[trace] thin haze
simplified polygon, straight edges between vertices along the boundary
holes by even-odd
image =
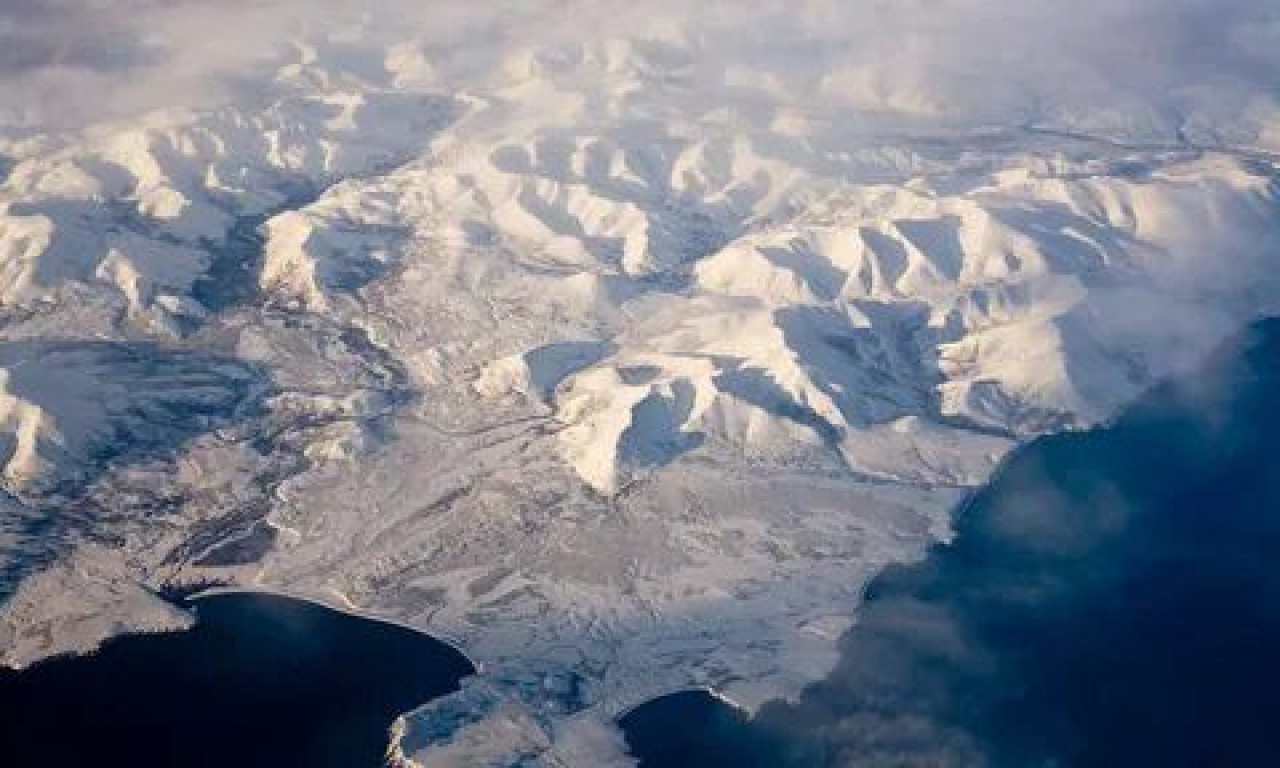
[[[392,0],[377,3],[285,0],[96,0],[8,0],[0,10],[0,85],[8,95],[0,104],[10,124],[66,127],[166,106],[207,106],[266,87],[267,64],[294,55],[296,40],[340,39],[372,52],[409,39],[425,46],[446,87],[464,87],[515,49],[598,42],[617,36],[679,41],[692,55],[691,65],[717,82],[725,70],[750,71],[763,58],[792,75],[786,90],[815,104],[837,103],[857,110],[963,123],[1054,122],[1106,129],[1115,134],[1166,137],[1180,126],[1235,143],[1280,142],[1254,129],[1278,109],[1274,84],[1280,81],[1280,6],[1268,0],[956,0],[807,0],[746,2],[501,2],[470,4]]]
[[[888,571],[873,584],[858,623],[842,641],[842,658],[834,671],[793,702],[769,704],[755,721],[764,765],[793,768],[924,765],[961,767],[1051,765],[1258,765],[1275,763],[1272,704],[1280,671],[1272,659],[1280,633],[1280,580],[1271,566],[1280,527],[1271,444],[1280,419],[1276,388],[1280,327],[1273,321],[1225,346],[1209,365],[1184,380],[1160,387],[1110,429],[1048,438],[1018,453],[961,516],[958,539],[919,564]]]

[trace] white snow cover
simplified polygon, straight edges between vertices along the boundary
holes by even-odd
[[[19,3],[0,11],[0,40],[51,38],[82,58],[1,57],[0,204],[0,637],[2,661],[16,667],[129,630],[181,626],[186,619],[153,596],[160,586],[215,580],[304,594],[452,638],[484,668],[460,693],[406,714],[395,728],[397,756],[418,765],[628,765],[610,718],[657,694],[706,685],[749,710],[824,676],[870,577],[948,537],[952,510],[1021,440],[1103,422],[1161,377],[1199,361],[1218,341],[1279,304],[1280,13],[1264,2],[983,0],[667,2],[324,3]],[[68,29],[110,23],[123,48],[104,60]]]

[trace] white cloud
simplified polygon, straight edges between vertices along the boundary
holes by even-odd
[[[261,62],[288,51],[291,40],[339,35],[361,39],[373,49],[405,38],[425,41],[446,71],[460,77],[493,69],[511,50],[605,40],[615,35],[678,39],[702,77],[716,79],[727,69],[750,74],[754,64],[767,57],[772,71],[792,74],[785,86],[795,97],[867,111],[889,111],[960,122],[1045,120],[1082,121],[1131,132],[1166,132],[1182,122],[1233,125],[1275,105],[1274,83],[1280,82],[1280,7],[1266,0],[990,0],[812,0],[686,3],[669,0],[641,3],[602,0],[460,3],[434,1],[170,0],[10,0],[0,11],[0,82],[9,94],[5,106],[31,124],[76,123],[174,103],[197,105],[215,102],[251,82],[260,87],[267,74]]]

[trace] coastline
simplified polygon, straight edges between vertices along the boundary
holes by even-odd
[[[185,598],[185,601],[194,604],[202,599],[228,595],[259,595],[286,598],[321,607],[345,615],[413,632],[444,644],[462,656],[472,667],[475,671],[472,675],[481,675],[484,671],[484,664],[471,656],[462,645],[461,641],[444,633],[426,630],[403,621],[363,611],[349,603],[344,605],[312,594],[280,588],[256,586],[225,585],[203,589]]]

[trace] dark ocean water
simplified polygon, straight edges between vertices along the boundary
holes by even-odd
[[[954,543],[936,547],[922,564],[888,570],[872,583],[858,625],[843,638],[838,668],[791,704],[773,703],[749,720],[706,693],[679,693],[642,706],[620,721],[629,743],[646,768],[876,766],[1274,766],[1280,708],[1280,322],[1267,322],[1224,348],[1199,371],[1160,387],[1105,429],[1045,438],[1017,452],[961,513]],[[55,660],[22,673],[0,672],[0,766],[302,766],[354,768],[380,766],[390,721],[400,712],[453,690],[473,669],[459,653],[427,636],[286,598],[238,594],[201,599],[197,628],[186,633],[117,639],[87,658]]]
[[[1280,322],[1269,321],[1227,345],[1200,370],[1160,387],[1107,428],[1046,438],[1018,451],[962,512],[953,544],[936,547],[922,564],[892,569],[873,581],[859,624],[843,638],[838,668],[793,704],[771,703],[751,722],[738,719],[719,701],[662,699],[636,710],[622,724],[644,767],[722,766],[1259,766],[1280,764],[1280,414]]]
[[[456,689],[461,678],[475,672],[468,661],[452,648],[421,633],[336,612],[310,603],[277,596],[228,593],[196,600],[199,623],[189,632],[115,639],[91,657],[57,659],[20,673],[0,672],[0,765],[9,768],[84,766],[263,768],[375,768],[382,765],[390,725],[398,714]]]
[[[695,766],[711,764],[728,765],[749,764],[754,754],[749,722],[743,714],[708,692],[691,690],[675,693],[642,705],[620,719],[619,724],[623,730],[632,754],[641,758],[646,766]]]

